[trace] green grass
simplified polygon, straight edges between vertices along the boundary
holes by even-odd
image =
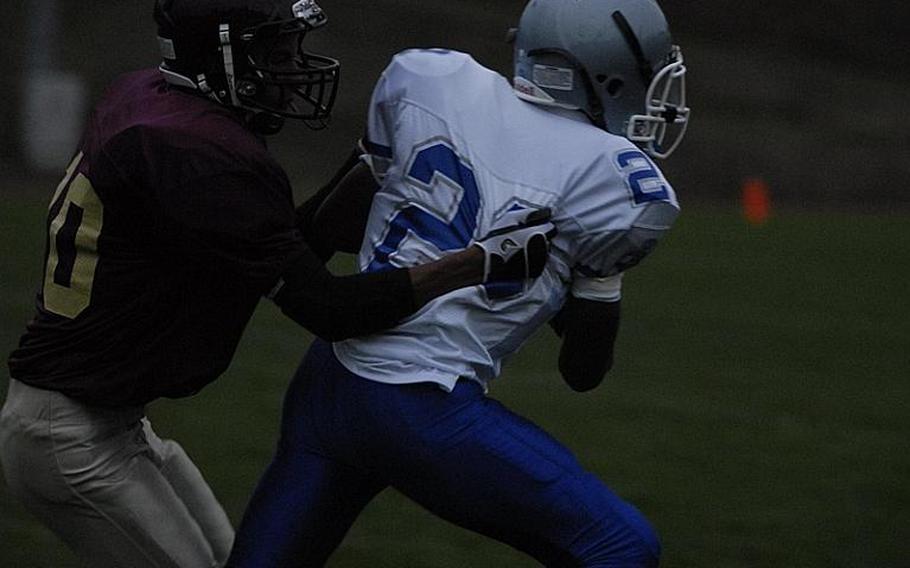
[[[859,567],[910,567],[910,377],[910,260],[909,215],[857,216],[846,214],[781,213],[764,227],[749,227],[732,210],[696,208],[685,211],[672,235],[643,266],[627,276],[617,366],[605,386],[580,396],[562,385],[554,366],[558,345],[545,329],[512,361],[491,394],[539,423],[569,445],[587,466],[647,514],[663,537],[665,567]],[[158,432],[179,439],[198,463],[233,518],[238,520],[253,485],[272,452],[283,388],[310,337],[265,304],[258,310],[228,374],[193,400],[156,402],[150,410]],[[367,508],[330,564],[336,567],[395,567],[532,566],[532,562],[517,552],[436,519],[389,490]],[[32,310],[32,292],[41,269],[43,202],[25,195],[0,200],[2,279],[0,302],[0,347],[8,353]],[[70,567],[78,565],[52,534],[36,524],[0,486],[0,566]]]

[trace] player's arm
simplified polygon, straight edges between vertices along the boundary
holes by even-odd
[[[619,329],[622,274],[646,258],[670,227],[678,214],[678,207],[668,202],[652,202],[639,210],[638,216],[627,230],[617,233],[611,231],[587,232],[577,239],[576,245],[579,251],[579,264],[573,278],[571,294],[563,310],[552,323],[563,339],[559,362],[560,371],[568,384],[576,391],[590,390],[600,384],[613,363],[613,347]],[[596,215],[601,213],[597,208],[587,208],[582,215],[588,215],[583,224],[595,227],[600,220]],[[610,275],[603,278],[592,275]]]
[[[618,333],[620,318],[620,296],[621,274],[606,278],[577,278],[573,284],[573,290],[562,310],[551,320],[551,325],[562,340],[559,358],[559,369],[566,383],[575,391],[582,392],[590,390],[598,386],[612,367],[614,344]]]
[[[296,223],[308,245],[323,261],[327,261],[336,252],[356,253],[359,249],[373,196],[378,188],[369,170],[360,160],[361,150],[355,148],[336,172],[330,181],[296,209]],[[317,217],[322,222],[316,223]]]
[[[555,232],[548,213],[538,211],[511,218],[510,225],[497,228],[486,237],[468,248],[423,265],[347,276],[333,276],[324,266],[320,257],[306,247],[302,247],[290,260],[277,286],[269,295],[285,314],[320,337],[332,341],[373,333],[393,326],[434,298],[463,287],[493,282],[522,280],[539,276],[546,264],[549,240]],[[506,238],[515,244],[504,253],[501,245]]]
[[[373,198],[380,187],[379,179],[382,175],[373,170],[376,158],[372,157],[366,147],[367,143],[362,140],[326,185],[297,209],[297,222],[307,242],[325,261],[336,252],[355,253],[359,252],[367,223]]]
[[[319,234],[325,243],[335,251],[353,254],[359,252],[365,231],[374,195],[380,187],[367,165],[358,159],[344,173],[337,181],[334,188],[320,204],[311,221],[311,231]]]

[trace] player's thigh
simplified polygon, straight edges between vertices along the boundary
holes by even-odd
[[[158,438],[147,419],[143,419],[143,434],[152,452],[154,462],[198,525],[212,549],[215,558],[219,565],[224,564],[232,547],[234,536],[234,530],[226,513],[201,473],[179,443],[173,440]]]
[[[99,565],[109,562],[113,566],[171,566],[178,567],[215,566],[217,561],[212,547],[189,508],[162,472],[142,433],[142,423],[138,422],[118,432],[94,435],[94,442],[86,448],[61,443],[65,449],[56,455],[62,477],[74,495],[64,508],[49,507],[47,512],[54,517],[48,521],[80,555]],[[67,441],[66,429],[61,428],[57,438]]]
[[[293,566],[322,566],[340,543],[358,515],[366,505],[386,485],[376,477],[302,448],[291,451],[279,451],[259,481],[242,520],[228,566],[258,568]]]
[[[212,567],[220,565],[208,541],[180,499],[175,495],[155,467],[150,464],[136,464],[128,479],[118,485],[80,495],[73,503],[57,504],[34,500],[29,508],[79,555],[93,566],[106,567]]]
[[[182,567],[215,566],[214,555],[200,528],[159,468],[143,434],[139,415],[90,409],[57,393],[21,388],[22,393],[14,412],[4,412],[2,418],[4,466],[10,475],[10,488],[26,507],[93,566],[177,566]]]
[[[392,485],[433,512],[457,524],[510,544],[548,565],[608,566],[613,565],[648,566],[656,562],[659,549],[654,531],[640,513],[616,495],[596,477],[585,471],[568,449],[540,428],[494,401],[483,400],[482,419],[472,419],[465,432],[451,446],[437,447],[435,452],[417,450],[410,455],[413,460],[403,475],[395,476]]]

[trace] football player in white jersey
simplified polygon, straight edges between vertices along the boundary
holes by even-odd
[[[622,274],[640,262],[672,225],[679,211],[675,193],[651,158],[666,158],[677,146],[688,123],[682,54],[672,43],[664,15],[654,0],[531,0],[514,34],[515,72],[512,84],[463,53],[436,49],[407,51],[395,56],[375,88],[369,110],[362,166],[353,169],[317,215],[328,229],[350,214],[353,202],[372,200],[359,253],[360,270],[368,272],[411,266],[469,246],[480,235],[549,210],[558,229],[543,276],[524,285],[475,286],[438,297],[393,330],[333,344],[315,341],[292,383],[286,401],[278,452],[255,492],[240,529],[229,566],[322,565],[363,507],[383,488],[392,486],[442,518],[506,543],[551,566],[655,566],[660,554],[657,536],[645,518],[578,463],[569,450],[533,424],[486,396],[486,386],[499,375],[503,360],[518,349],[537,327],[550,321],[562,339],[559,368],[566,381],[579,392],[597,386],[610,367],[618,327]]]

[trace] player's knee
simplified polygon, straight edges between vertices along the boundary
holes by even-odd
[[[658,566],[661,552],[661,547],[658,535],[652,524],[636,509],[629,504],[627,510],[623,514],[626,527],[623,550],[623,556],[629,560],[628,566],[654,567]]]
[[[594,546],[590,546],[581,563],[584,566],[618,565],[639,568],[650,568],[658,566],[661,552],[659,538],[654,528],[640,512],[630,505],[623,503],[619,509],[613,511],[619,515],[611,515],[603,519],[598,531],[591,531],[597,542]]]
[[[641,524],[635,527],[635,531],[638,537],[638,543],[636,547],[636,554],[641,560],[641,566],[656,567],[659,563],[661,552],[661,547],[658,535],[656,531],[648,521],[642,517]]]
[[[158,459],[160,468],[165,475],[176,474],[184,474],[188,469],[195,470],[192,460],[181,445],[174,440],[168,439],[163,439],[157,450]]]

